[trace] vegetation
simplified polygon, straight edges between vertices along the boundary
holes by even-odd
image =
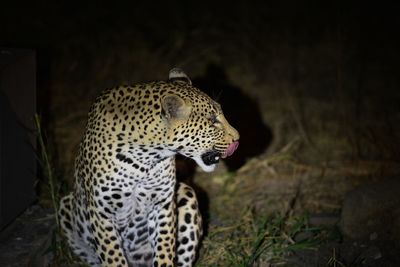
[[[283,216],[257,217],[249,211],[241,215],[241,219],[231,224],[216,226],[211,226],[209,234],[204,238],[202,252],[197,266],[233,266],[237,267],[282,265],[285,263],[285,259],[291,252],[308,249],[315,249],[318,244],[326,239],[326,232],[318,228],[309,227],[306,217],[298,217],[294,216],[288,217]],[[305,238],[297,239],[301,234]]]
[[[52,253],[54,256],[54,261],[51,266],[60,266],[60,263],[74,263],[75,261],[73,256],[65,240],[61,238],[61,232],[59,219],[57,215],[59,206],[60,197],[61,180],[54,174],[56,173],[54,163],[49,151],[46,136],[43,130],[41,120],[38,114],[35,114],[34,118],[36,129],[39,148],[38,155],[38,160],[41,167],[41,172],[43,176],[39,181],[41,203],[45,205],[47,204],[50,197],[50,205],[54,211],[54,219],[56,223],[55,227],[51,230],[51,241],[45,253]]]

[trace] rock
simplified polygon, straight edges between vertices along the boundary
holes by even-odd
[[[50,246],[49,242],[46,242],[50,237],[55,224],[53,210],[43,208],[37,205],[34,205],[29,208],[8,227],[0,233],[0,265],[5,267],[36,266],[48,266],[52,258],[43,254]]]
[[[400,179],[391,179],[360,186],[354,190],[347,193],[342,208],[340,226],[342,233],[351,238],[358,239],[368,239],[376,237],[388,239],[400,239]]]
[[[51,247],[52,237],[50,232],[48,232],[46,236],[42,237],[40,241],[40,246],[32,248],[32,250],[31,254],[29,258],[28,266],[34,267],[38,267],[49,266],[54,258],[54,254],[49,248]]]

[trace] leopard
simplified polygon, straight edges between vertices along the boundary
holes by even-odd
[[[169,73],[168,80],[141,83],[133,85],[123,85],[104,90],[95,100],[89,110],[87,122],[75,161],[73,190],[60,200],[58,215],[63,236],[74,254],[89,266],[132,267],[167,267],[178,266],[189,267],[195,264],[203,232],[202,219],[196,194],[192,186],[176,180],[175,155],[180,155],[195,161],[201,170],[208,172],[213,171],[220,161],[232,155],[238,147],[240,137],[238,131],[230,125],[225,117],[219,104],[192,84],[190,79],[182,69],[174,68]]]

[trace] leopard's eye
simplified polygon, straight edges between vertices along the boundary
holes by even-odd
[[[219,122],[215,114],[211,114],[209,117],[209,119],[212,125],[213,123],[213,125],[218,123],[219,123]]]

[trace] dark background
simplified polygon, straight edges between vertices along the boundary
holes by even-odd
[[[39,1],[35,3],[4,3],[1,9],[0,45],[8,47],[33,48],[37,50],[38,68],[38,109],[64,154],[59,156],[63,166],[71,161],[74,149],[68,145],[79,142],[80,129],[74,138],[64,127],[81,129],[88,108],[95,95],[104,88],[124,83],[132,83],[166,78],[168,70],[175,65],[184,68],[193,80],[198,80],[203,90],[213,95],[219,95],[237,111],[251,106],[259,110],[247,110],[247,121],[262,120],[264,125],[275,130],[276,117],[295,112],[297,119],[307,127],[314,119],[318,125],[334,117],[333,122],[339,127],[351,125],[350,133],[339,133],[352,139],[354,148],[348,156],[398,158],[397,126],[399,95],[398,91],[399,79],[398,75],[399,49],[398,31],[399,21],[395,8],[389,4],[340,1],[329,2],[313,1],[286,1],[278,3],[270,1],[240,2],[231,3],[223,1],[192,3],[173,1],[156,3],[128,2],[85,2],[79,3]],[[259,132],[269,140],[260,140],[261,145],[252,143],[256,136],[249,136],[247,150],[264,150],[273,139],[257,122],[255,130],[246,132]],[[378,149],[363,144],[363,131],[369,126],[376,136]],[[243,107],[238,93],[250,100]],[[309,100],[318,104],[326,103],[326,107],[313,107]],[[244,121],[236,115],[230,119]],[[237,87],[236,93],[228,89]]]

